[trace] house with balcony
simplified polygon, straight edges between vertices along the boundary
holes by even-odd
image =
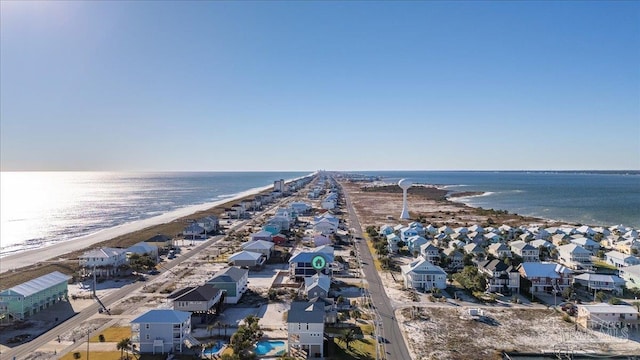
[[[558,261],[570,268],[576,270],[591,270],[593,264],[591,260],[591,252],[583,248],[580,245],[573,243],[557,247],[558,255]]]
[[[205,284],[200,286],[191,286],[180,289],[174,292],[166,298],[171,301],[174,310],[185,311],[195,314],[199,314],[201,316],[195,318],[203,321],[210,315],[219,312],[221,305],[224,300],[223,292],[209,284]]]
[[[446,289],[446,272],[441,268],[433,264],[424,258],[420,256],[408,264],[400,266],[405,288],[420,289],[430,291],[434,288],[442,289]]]
[[[214,287],[219,289],[224,292],[224,303],[236,304],[247,290],[248,288],[248,270],[235,267],[228,267],[217,272],[211,279],[206,282]]]
[[[328,276],[332,276],[332,270],[331,265],[334,261],[334,255],[332,254],[317,250],[313,252],[307,251],[302,251],[292,256],[289,260],[289,270],[291,278],[302,279],[313,276],[318,273],[321,273]]]
[[[613,305],[605,303],[590,305],[578,305],[577,309],[576,323],[587,329],[593,329],[604,330],[612,328],[620,329],[625,328],[638,329],[640,326],[640,316],[638,311],[634,306],[626,305]]]
[[[610,251],[605,254],[605,259],[606,263],[614,266],[617,268],[621,268],[629,266],[638,265],[640,264],[640,258],[632,255],[626,254],[616,251]]]
[[[496,292],[508,295],[515,293],[519,293],[520,281],[520,273],[513,266],[507,265],[501,260],[497,259],[489,260],[478,263],[478,271],[487,275],[487,291],[492,292]]]
[[[629,289],[635,288],[636,289],[640,289],[640,265],[635,265],[631,266],[624,267],[619,269],[619,275],[625,282],[625,286]]]
[[[0,324],[10,324],[16,321],[22,321],[39,312],[44,311],[51,306],[59,302],[68,300],[68,282],[72,277],[56,271],[50,273],[15,286],[5,290],[0,291]]]
[[[511,250],[510,250],[508,246],[502,243],[500,243],[490,244],[487,250],[488,254],[492,254],[494,256],[499,259],[504,258],[511,258],[512,256]]]
[[[461,269],[463,266],[463,262],[464,256],[462,252],[456,248],[448,248],[444,250],[443,251],[443,255],[449,260],[449,264],[448,268],[451,269]]]
[[[193,222],[184,228],[183,233],[182,233],[185,239],[189,239],[194,240],[199,239],[206,239],[205,233],[205,229],[197,223]]]
[[[219,228],[219,221],[218,217],[211,215],[198,219],[195,223],[204,229],[204,231],[207,235],[211,235],[217,232]]]
[[[127,274],[126,267],[128,263],[127,256],[127,249],[105,247],[107,248],[103,248],[90,250],[79,256],[80,273],[82,277],[86,276],[93,275],[94,271],[96,276],[101,277],[110,277]]]
[[[417,235],[408,238],[405,242],[407,246],[409,253],[412,254],[416,255],[420,253],[420,247],[428,242],[428,240],[421,236]]]
[[[523,262],[540,262],[539,253],[539,249],[523,241],[514,241],[510,243],[510,245],[512,254],[514,254],[522,258]]]
[[[394,254],[398,252],[399,248],[398,244],[401,240],[399,236],[394,233],[390,234],[386,236],[387,245],[389,252],[389,253]]]
[[[428,261],[434,265],[438,265],[440,261],[440,249],[434,245],[430,241],[421,245],[419,251],[421,256]]]
[[[585,273],[578,275],[574,276],[574,283],[580,284],[585,287],[590,291],[610,291],[616,294],[622,294],[622,289],[625,284],[625,280],[616,275],[604,274]]]
[[[531,284],[529,291],[532,294],[540,292],[551,292],[555,290],[560,295],[564,289],[571,286],[573,279],[573,271],[562,265],[551,262],[526,262],[519,265],[517,269],[521,277],[528,280]]]
[[[324,335],[325,313],[325,304],[319,301],[315,302],[297,301],[293,301],[287,315],[287,325],[288,335],[287,340],[288,348],[287,353],[292,354],[292,348],[306,353],[307,358],[324,358]]]
[[[570,243],[575,244],[580,246],[591,253],[591,255],[595,255],[600,249],[600,244],[597,242],[589,238],[581,237],[577,237],[579,238],[574,238],[570,239]]]
[[[164,309],[154,309],[147,312],[131,321],[131,341],[142,354],[158,354],[181,353],[191,346],[198,345],[200,343],[191,336],[191,313],[183,311]]]

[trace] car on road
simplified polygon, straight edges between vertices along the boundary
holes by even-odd
[[[160,273],[160,271],[156,269],[151,269],[153,270],[149,270],[148,273],[150,275],[156,275]]]

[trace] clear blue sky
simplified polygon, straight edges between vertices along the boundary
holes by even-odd
[[[640,3],[631,1],[503,2],[153,2],[149,1],[27,2],[2,1],[0,43],[1,166],[3,170],[336,170],[425,169],[640,169]]]

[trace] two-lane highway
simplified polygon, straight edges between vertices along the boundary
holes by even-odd
[[[395,317],[393,308],[385,290],[379,275],[375,267],[373,257],[366,243],[366,240],[354,242],[361,257],[363,271],[366,279],[369,285],[369,293],[378,314],[382,321],[382,327],[383,331],[380,335],[386,341],[385,345],[386,353],[383,358],[396,360],[408,360],[410,357],[405,341]],[[344,187],[341,186],[342,192],[344,196],[349,217],[350,227],[356,231],[352,236],[363,239],[362,228],[348,193],[344,191]]]

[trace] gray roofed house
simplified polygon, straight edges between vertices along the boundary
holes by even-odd
[[[225,303],[237,303],[247,289],[248,277],[248,270],[235,267],[229,267],[217,272],[207,283],[225,292]]]
[[[209,284],[205,284],[197,287],[187,287],[176,291],[168,296],[167,298],[173,301],[173,306],[174,310],[205,313],[203,312],[211,312],[211,309],[221,301],[222,295],[222,291]]]
[[[506,264],[502,261],[498,259],[489,260],[478,263],[478,268],[480,272],[488,275],[487,282],[487,290],[491,292],[500,292],[504,294],[509,294],[515,292],[519,292],[520,280],[520,273],[512,266]]]
[[[200,343],[190,335],[191,329],[191,313],[182,311],[163,309],[154,309],[147,312],[131,321],[132,343],[138,344],[138,348],[141,353],[163,354],[175,351],[182,352],[185,347],[189,345],[197,345]]]
[[[291,307],[287,314],[288,340],[288,351],[290,354],[293,347],[302,349],[307,351],[309,357],[321,358],[324,357],[323,347],[324,339],[325,305],[323,302],[304,302],[296,301],[291,303]]]
[[[328,296],[331,280],[328,276],[320,273],[319,273],[309,277],[305,278],[305,292],[308,298],[320,297],[324,298]]]

